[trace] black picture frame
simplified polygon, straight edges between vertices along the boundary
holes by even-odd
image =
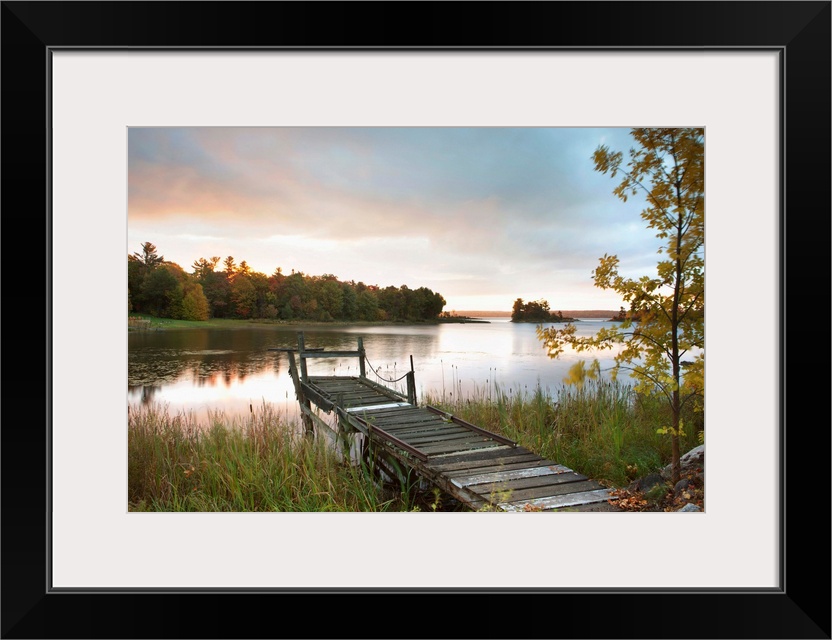
[[[7,313],[3,324],[2,535],[2,638],[500,637],[641,638],[830,638],[830,528],[828,511],[830,429],[808,407],[828,404],[828,366],[814,349],[819,331],[794,315],[796,308],[810,309],[813,318],[829,318],[830,162],[830,2],[401,2],[2,2],[2,202],[6,227],[2,243],[2,293]],[[374,590],[286,592],[216,590],[175,592],[138,591],[54,593],[49,586],[50,388],[62,382],[50,379],[51,325],[49,268],[52,243],[60,240],[50,237],[49,52],[67,47],[84,49],[145,48],[200,50],[223,48],[524,50],[529,48],[626,49],[779,50],[784,87],[782,92],[781,345],[775,345],[782,366],[781,439],[781,589],[771,590],[695,590],[667,593],[636,590],[499,591]],[[684,571],[684,562],[695,561],[696,546],[680,548],[657,539],[655,561],[666,562],[669,571]],[[736,497],[754,489],[754,461],[736,461],[748,470]]]

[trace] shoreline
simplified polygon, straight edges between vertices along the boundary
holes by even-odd
[[[563,309],[556,309],[555,314],[559,311],[564,317],[581,318],[611,318],[620,313],[620,309],[608,310],[610,309],[587,309],[583,310]],[[495,317],[503,317],[510,318],[512,314],[512,310],[502,311],[476,310],[456,310],[451,313],[478,318]]]
[[[197,329],[265,329],[278,327],[282,328],[325,327],[338,328],[351,327],[398,326],[419,326],[445,324],[490,323],[491,321],[469,317],[457,316],[432,320],[415,321],[307,321],[256,319],[216,318],[203,321],[193,321],[135,315],[130,315],[128,319],[128,332],[163,331]]]
[[[334,328],[349,327],[402,326],[421,326],[443,324],[488,324],[492,322],[487,318],[510,318],[511,312],[473,312],[437,318],[432,320],[400,321],[350,321],[342,320],[326,321],[270,319],[261,318],[253,319],[225,318],[215,318],[203,321],[194,321],[152,317],[142,314],[128,314],[128,333],[148,331],[160,331],[198,329],[266,329],[276,327],[286,328],[299,327],[330,327]],[[578,311],[570,311],[568,317],[564,314],[563,319],[538,321],[510,321],[514,323],[528,323],[537,324],[549,322],[565,323],[581,321],[578,318],[600,318],[611,319],[617,312],[607,312],[596,310]],[[473,315],[477,313],[484,315]]]

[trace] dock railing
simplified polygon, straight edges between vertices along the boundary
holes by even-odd
[[[303,332],[299,332],[298,337],[298,346],[297,351],[300,364],[300,372],[301,380],[305,383],[309,382],[307,359],[340,358],[358,358],[359,377],[366,382],[373,383],[367,376],[367,366],[369,365],[375,375],[381,380],[388,383],[394,383],[406,378],[406,393],[407,401],[415,406],[417,404],[415,378],[415,373],[412,354],[410,358],[410,370],[402,378],[391,380],[385,378],[369,364],[367,358],[362,337],[358,337],[358,346],[356,351],[344,350],[327,351],[323,349],[308,349],[305,345]]]
[[[341,350],[333,351],[327,351],[323,349],[307,349],[305,345],[303,332],[299,332],[297,352],[300,363],[300,372],[303,382],[308,383],[309,380],[307,366],[307,359],[334,358],[345,358],[356,357],[359,361],[359,370],[361,378],[366,378],[366,371],[365,367],[366,357],[366,353],[363,344],[363,337],[358,337],[358,349],[355,351],[345,351]]]
[[[289,370],[301,410],[301,416],[307,431],[312,432],[312,412],[310,397],[316,399],[317,394],[311,389],[307,361],[313,359],[342,358],[358,358],[359,379],[369,386],[378,388],[406,399],[409,404],[417,406],[414,364],[412,354],[410,358],[410,370],[403,376],[395,380],[386,379],[368,362],[362,336],[357,338],[357,350],[334,350],[328,351],[323,348],[312,348],[305,346],[304,332],[298,332],[296,348],[272,348],[271,351],[286,352],[289,363]],[[406,378],[406,395],[368,378],[367,371],[368,366],[382,382],[395,383]]]

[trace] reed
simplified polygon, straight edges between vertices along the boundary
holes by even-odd
[[[424,401],[481,427],[509,438],[532,451],[610,486],[623,487],[636,477],[659,470],[670,462],[671,444],[668,436],[657,433],[658,429],[670,423],[669,409],[661,398],[636,394],[625,382],[602,379],[587,379],[581,386],[563,385],[553,392],[538,385],[531,389],[506,389],[495,383],[480,386],[466,395],[425,394]],[[685,435],[683,445],[692,448],[699,443],[695,428]],[[690,414],[685,423],[694,425],[702,421],[702,416]]]
[[[247,418],[229,420],[221,413],[212,414],[208,424],[199,423],[192,414],[169,415],[165,407],[153,406],[130,410],[128,422],[128,503],[130,511],[286,511],[317,512],[340,511],[399,511],[413,508],[406,496],[392,494],[378,483],[367,465],[346,462],[323,438],[311,439],[301,436],[297,427],[286,423],[266,404]]]
[[[190,413],[169,414],[165,407],[153,405],[130,409],[128,421],[128,506],[131,511],[218,511],[373,512],[437,510],[440,498],[410,486],[391,491],[369,464],[343,455],[324,438],[307,439],[298,424],[290,423],[265,402],[244,418],[229,419],[220,412],[210,414],[208,423],[201,423]],[[628,385],[618,381],[591,378],[579,386],[565,385],[553,391],[540,387],[508,390],[492,382],[464,395],[454,371],[449,386],[438,395],[423,394],[422,404],[431,404],[483,428],[505,436],[544,457],[612,487],[624,487],[634,478],[659,470],[670,462],[670,439],[656,431],[669,423],[669,410],[661,398],[635,394]],[[699,429],[692,427],[682,440],[689,449],[699,444]],[[701,427],[702,413],[685,416],[685,424]]]

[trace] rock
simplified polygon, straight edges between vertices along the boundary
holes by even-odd
[[[701,512],[702,510],[700,507],[692,503],[688,503],[684,505],[684,506],[677,510],[677,512]]]
[[[642,479],[641,486],[641,490],[647,492],[654,487],[658,485],[664,485],[665,483],[664,479],[659,473],[653,473],[646,476]]]
[[[674,485],[674,497],[678,498],[684,491],[689,490],[693,490],[694,484],[693,482],[686,478],[683,478]]]
[[[665,484],[665,479],[659,473],[652,473],[642,478],[635,480],[627,487],[630,492],[642,492],[646,493],[656,486]]]
[[[692,471],[697,468],[704,468],[704,463],[705,449],[704,445],[699,445],[686,453],[680,457],[680,463],[681,473],[685,474]],[[669,464],[663,469],[661,474],[663,478],[668,479],[672,477],[672,464]]]

